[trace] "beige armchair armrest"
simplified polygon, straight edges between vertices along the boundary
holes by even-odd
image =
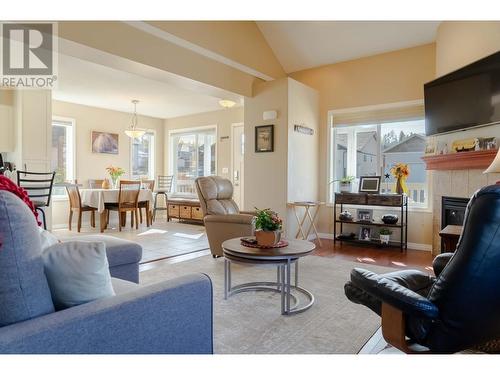
[[[240,214],[249,215],[256,216],[257,212],[256,214],[256,211],[240,211]]]
[[[209,215],[205,216],[204,221],[207,224],[214,223],[237,224],[246,224],[253,225],[255,220],[255,216],[244,214],[230,214],[226,215]]]

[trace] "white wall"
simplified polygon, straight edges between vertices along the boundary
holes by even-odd
[[[289,78],[288,83],[288,179],[287,202],[306,201],[315,201],[319,200],[319,96],[317,91],[299,82]],[[294,236],[298,228],[298,224],[294,215],[292,209],[288,209],[287,218],[287,228],[289,235]],[[308,135],[300,133],[294,131],[294,125],[300,125],[308,127],[314,130],[314,135]],[[299,214],[301,218],[304,209],[300,208]]]
[[[124,168],[126,172],[125,178],[129,177],[131,165],[130,155],[131,143],[130,138],[123,133],[130,123],[132,114],[105,109],[58,101],[52,101],[52,115],[74,119],[76,130],[75,138],[76,142],[75,147],[75,178],[87,188],[89,179],[98,179],[109,178],[105,168],[111,165]],[[164,168],[164,149],[163,145],[164,133],[163,120],[145,116],[138,116],[139,128],[155,131],[155,175],[163,174]],[[115,133],[119,134],[119,151],[118,155],[92,153],[91,146],[91,130]],[[68,201],[65,199],[53,201],[53,221],[56,228],[67,225],[67,218],[69,210]]]

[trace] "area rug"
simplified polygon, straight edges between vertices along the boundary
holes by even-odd
[[[377,272],[387,272],[393,270],[388,268],[349,262],[332,258],[309,256],[300,261],[300,285],[315,294],[315,304],[305,312],[290,316],[281,316],[280,311],[280,295],[273,292],[245,292],[231,296],[228,300],[224,300],[223,286],[224,280],[224,262],[223,258],[213,259],[210,255],[184,262],[165,265],[140,273],[141,284],[148,284],[192,273],[205,273],[212,279],[214,291],[214,353],[219,354],[300,354],[357,353],[380,326],[380,318],[368,309],[350,302],[345,296],[343,287],[353,267],[362,267]],[[275,268],[233,265],[232,272],[233,284],[254,281],[275,281],[276,275]]]

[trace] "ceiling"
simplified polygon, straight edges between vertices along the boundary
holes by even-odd
[[[440,22],[434,21],[260,21],[256,23],[284,69],[288,73],[310,68],[382,53],[425,44],[435,41],[436,33]]]
[[[71,56],[59,54],[58,65],[58,87],[53,92],[52,99],[74,103],[126,112],[133,112],[132,98],[140,101],[137,107],[137,112],[142,115],[160,118],[170,118],[223,109],[217,102],[223,97],[217,97],[204,94],[193,85],[193,91],[179,85],[143,76]]]

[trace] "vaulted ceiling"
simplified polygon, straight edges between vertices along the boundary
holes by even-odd
[[[434,42],[439,22],[433,21],[259,21],[257,24],[286,73],[307,69],[323,65],[335,63],[429,43]]]

